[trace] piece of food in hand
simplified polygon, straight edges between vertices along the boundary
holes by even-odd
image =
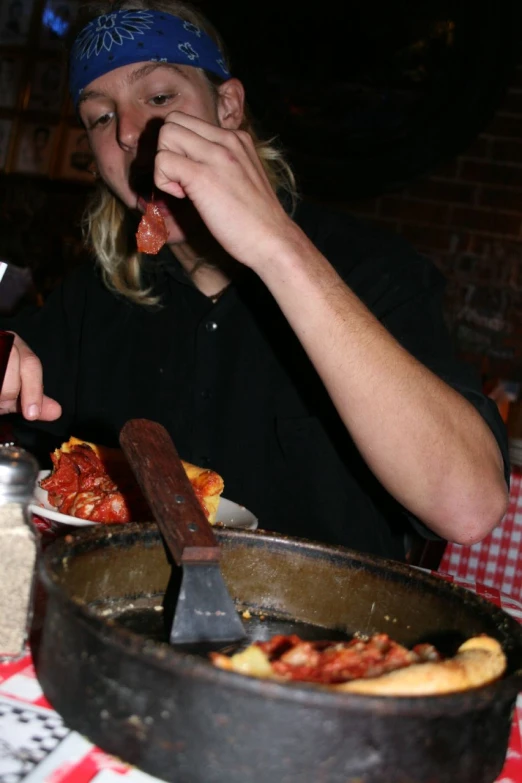
[[[167,241],[168,233],[163,217],[157,205],[152,202],[148,202],[145,213],[141,218],[136,235],[137,245],[138,251],[153,255],[157,254]]]
[[[418,644],[410,650],[394,641],[387,634],[376,634],[367,640],[355,639],[347,642],[305,641],[294,635],[276,635],[266,642],[255,642],[243,651],[229,657],[220,653],[210,653],[211,660],[217,667],[254,677],[274,679],[284,682],[302,682],[325,686],[335,691],[374,695],[405,696],[437,695],[461,691],[489,684],[502,676],[506,668],[506,658],[499,643],[493,638],[483,635],[471,638],[462,644],[453,657],[444,659],[432,644]]]
[[[39,483],[47,492],[49,503],[63,513],[96,522],[111,523],[152,520],[153,516],[122,451],[87,442],[72,437],[52,453],[53,472]],[[224,487],[223,479],[212,470],[201,468],[182,461],[183,465],[197,497],[210,523],[215,523],[220,496]]]

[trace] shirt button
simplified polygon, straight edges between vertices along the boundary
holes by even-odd
[[[218,324],[214,321],[210,321],[206,322],[205,327],[206,331],[210,333],[215,332],[218,328]]]

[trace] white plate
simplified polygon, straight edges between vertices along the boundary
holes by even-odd
[[[39,471],[34,493],[34,500],[29,507],[33,513],[51,521],[67,525],[80,527],[101,524],[60,513],[48,502],[48,492],[40,487],[40,481],[47,477],[51,471]],[[258,519],[247,509],[221,496],[217,513],[216,522],[230,528],[238,528],[254,530],[258,527]]]

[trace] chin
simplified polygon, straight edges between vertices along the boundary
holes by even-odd
[[[186,232],[180,227],[175,219],[171,217],[168,217],[164,219],[168,233],[167,243],[166,244],[170,245],[174,245],[183,243],[187,241]]]

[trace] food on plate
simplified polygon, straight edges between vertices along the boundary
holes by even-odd
[[[152,202],[148,202],[145,213],[141,218],[136,235],[138,251],[153,255],[158,253],[166,242],[168,237],[168,232],[162,215],[157,205]]]
[[[215,524],[220,498],[224,488],[224,483],[222,477],[214,471],[196,466],[182,460],[182,464],[189,479],[196,496],[200,503],[210,523]]]
[[[111,523],[152,520],[152,515],[122,451],[87,442],[72,437],[51,454],[53,472],[40,482],[40,486],[47,491],[49,503],[62,513],[96,522]],[[223,478],[213,471],[181,461],[197,497],[210,523],[215,523],[220,497],[224,487]]]
[[[119,488],[114,479],[109,473],[96,450],[89,444],[72,438],[51,454],[53,469],[50,475],[40,482],[40,486],[48,492],[48,502],[61,513],[97,522],[112,523],[143,519],[142,515],[147,513],[145,501],[141,498],[137,485],[124,488],[132,490],[123,495],[124,487]]]
[[[460,646],[454,656],[444,659],[432,644],[418,644],[410,650],[394,641],[387,634],[379,633],[366,640],[356,638],[347,642],[305,641],[294,635],[277,635],[265,642],[256,642],[231,657],[220,653],[210,653],[211,660],[217,667],[251,676],[286,681],[296,681],[325,686],[335,691],[374,695],[405,696],[437,695],[461,691],[489,684],[501,677],[506,668],[506,658],[499,643],[489,636],[481,635],[469,639]]]

